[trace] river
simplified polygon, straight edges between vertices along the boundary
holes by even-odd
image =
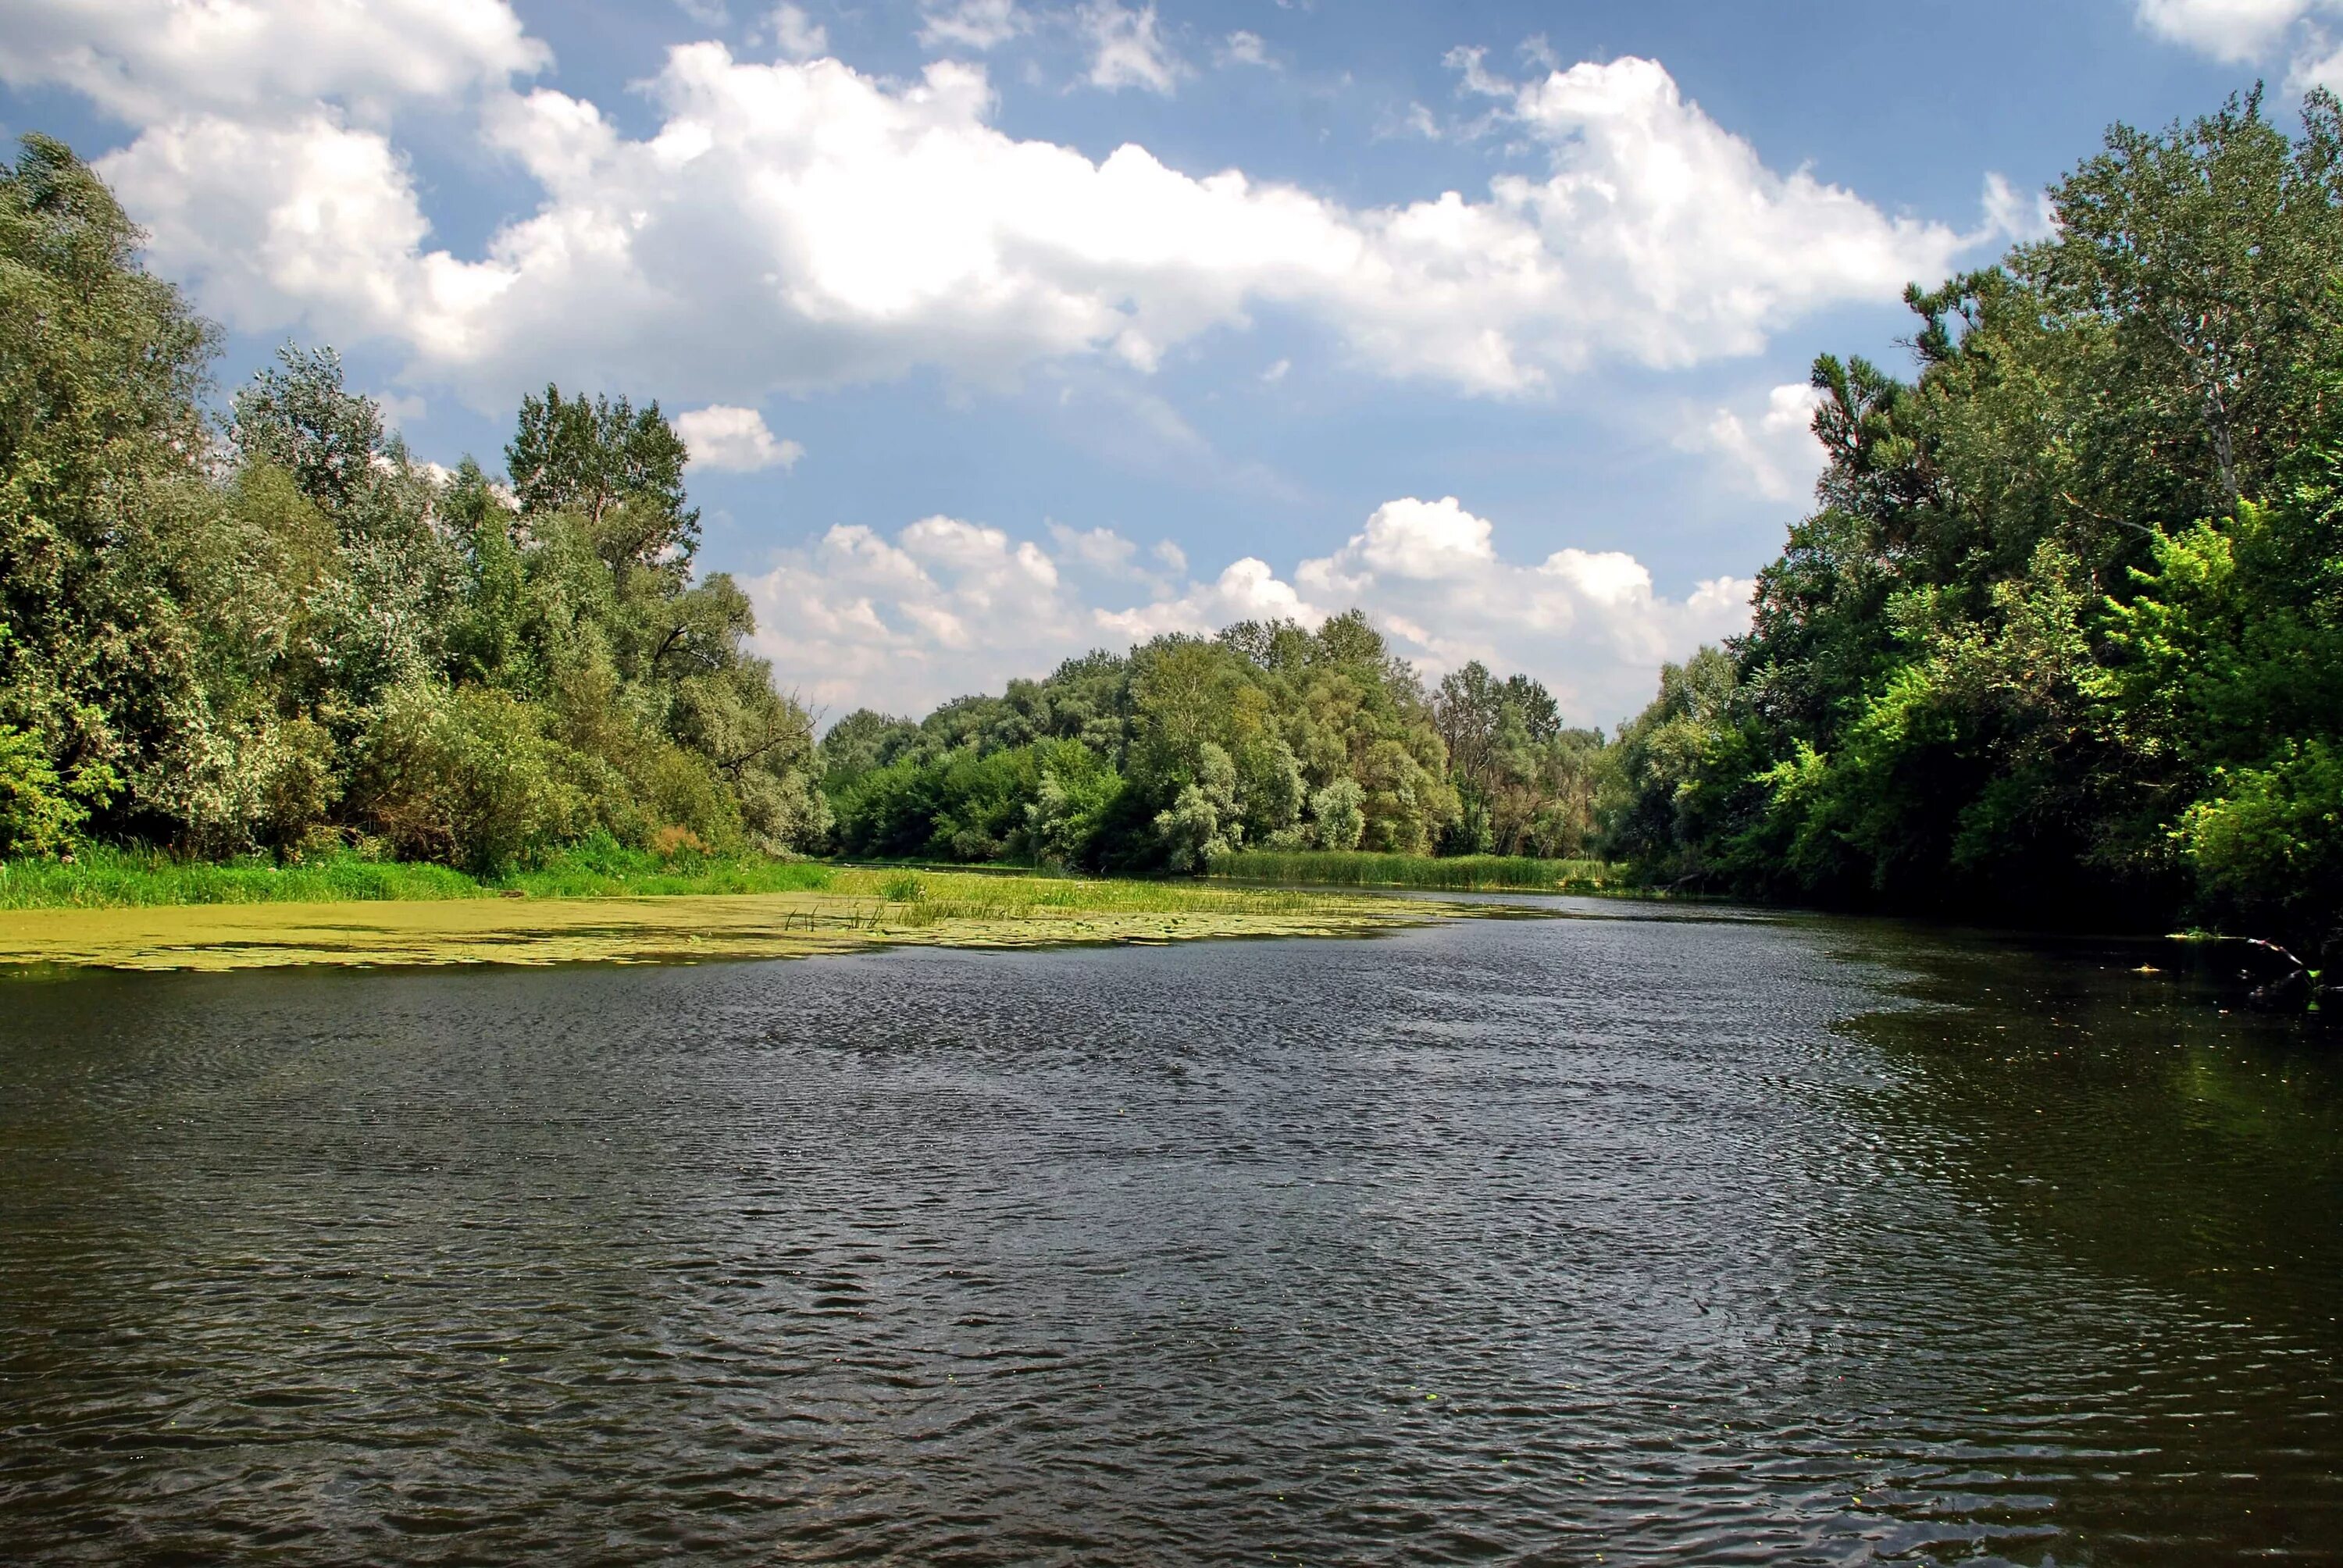
[[[1379,938],[993,954],[931,950],[703,967],[81,976],[0,985],[0,1547],[15,1561],[1225,1563],[2343,1562],[2343,1042],[2298,1020],[2235,1014],[2151,947],[2033,943],[1897,924],[1556,902],[1566,918],[1465,922]]]

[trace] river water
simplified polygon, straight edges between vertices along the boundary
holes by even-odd
[[[1878,923],[1559,904],[1572,918],[1473,922],[1376,939],[995,955],[929,951],[696,968],[84,977],[0,985],[0,1553],[19,1561],[1177,1563],[2343,1561],[2343,1042],[2294,1021],[2227,1014],[2199,980],[2131,972],[2154,949],[2021,942]]]

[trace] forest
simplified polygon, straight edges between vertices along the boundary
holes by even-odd
[[[1657,880],[1751,896],[2127,927],[2186,920],[2343,955],[2343,105],[2316,90],[2293,137],[2268,121],[2258,91],[2161,135],[2123,128],[2049,191],[2056,231],[1991,267],[1908,292],[1915,374],[1901,379],[1860,358],[1818,358],[1816,432],[1828,454],[1815,507],[1759,578],[1748,635],[1665,670],[1655,701],[1615,737],[1621,781],[1605,842]]]
[[[1813,365],[1825,467],[1814,505],[1760,576],[1748,633],[1664,669],[1652,704],[1613,733],[1571,725],[1536,680],[1473,664],[1429,683],[1354,609],[1317,626],[1255,622],[1090,655],[917,719],[859,710],[820,729],[753,653],[749,600],[725,573],[699,571],[684,445],[655,403],[551,387],[522,402],[501,473],[417,462],[327,350],[294,347],[222,404],[209,377],[219,334],[138,261],[139,235],[100,180],[59,142],[31,136],[0,179],[0,856],[57,856],[86,843],[155,845],[184,857],[368,855],[492,869],[588,842],[659,853],[1019,861],[1141,874],[1195,873],[1240,849],[1610,858],[1664,890],[2137,928],[2183,920],[2317,947],[2343,940],[2343,105],[2314,91],[2289,135],[2253,93],[2157,134],[2120,127],[2048,193],[2056,226],[1992,266],[1911,290],[1907,372],[1825,354]]]

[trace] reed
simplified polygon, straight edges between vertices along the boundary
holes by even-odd
[[[1210,870],[1212,878],[1298,886],[1419,888],[1445,890],[1522,890],[1589,892],[1617,889],[1627,884],[1624,867],[1595,859],[1544,859],[1523,857],[1469,856],[1443,858],[1365,851],[1240,851],[1213,859]]]

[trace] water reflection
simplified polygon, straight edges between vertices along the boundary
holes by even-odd
[[[1918,1561],[2167,1562],[2338,1554],[2338,1072],[2298,1024],[2219,1015],[2182,977],[2134,974],[2139,956],[1815,920],[1673,918],[1488,922],[1380,940],[994,956],[929,953],[691,970],[104,978],[9,988],[0,1049],[0,1528],[31,1557],[338,1560],[910,1558],[955,1561]]]

